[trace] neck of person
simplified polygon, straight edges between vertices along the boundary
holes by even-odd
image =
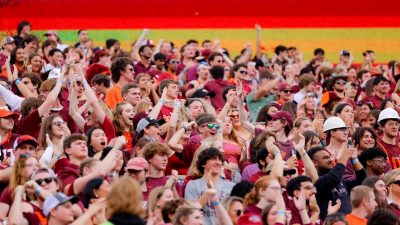
[[[344,98],[344,91],[342,91],[334,90],[334,91],[339,97]]]
[[[125,87],[123,86],[129,83],[125,78],[121,77],[117,83],[115,84],[122,89],[122,87]]]
[[[80,166],[81,162],[85,159],[81,159],[75,158],[70,156],[69,159],[69,163],[75,165]]]
[[[258,202],[256,206],[261,209],[263,209],[267,206],[271,204],[273,204],[276,202],[273,202],[266,200],[262,197],[259,202]]]
[[[51,218],[51,216],[48,220],[48,225],[67,225],[62,223],[63,222],[58,221],[54,218]]]
[[[283,126],[281,129],[275,132],[275,135],[277,139],[277,141],[284,142],[287,140],[287,137],[285,133],[285,129]]]
[[[352,212],[350,213],[358,217],[362,218],[366,218],[368,217],[368,213],[366,211],[363,207],[359,207],[357,208],[353,208]]]
[[[173,98],[170,96],[166,95],[166,100],[165,98],[166,102],[164,105],[165,105],[172,108],[174,104],[174,100],[177,98]]]
[[[151,63],[149,63],[149,59],[148,59],[145,57],[141,57],[141,60],[140,60],[143,65],[147,66]]]
[[[150,163],[149,168],[149,177],[154,178],[159,178],[165,176],[164,170],[160,170],[156,168],[152,165]]]
[[[376,93],[375,91],[375,94],[378,98],[383,99],[385,98],[385,94],[381,92],[377,91]]]
[[[6,138],[10,131],[8,130],[0,129],[1,142]]]
[[[339,142],[338,140],[331,138],[329,145],[325,148],[328,149],[330,153],[336,156],[334,153],[336,152],[340,152],[344,149],[346,142]]]
[[[388,144],[395,145],[396,143],[396,137],[389,137],[385,132],[382,137],[382,141]]]
[[[381,177],[382,174],[378,174],[373,171],[371,167],[367,166],[366,167],[365,171],[367,175],[367,177],[373,176],[380,177]]]
[[[183,64],[186,65],[188,63],[193,61],[193,59],[191,58],[184,57],[183,60]]]

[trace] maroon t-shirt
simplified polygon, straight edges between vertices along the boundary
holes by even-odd
[[[400,142],[398,142],[394,145],[389,144],[384,142],[382,139],[382,137],[379,137],[378,140],[378,145],[387,155],[387,160],[391,165],[393,170],[400,167]]]
[[[384,99],[382,99],[375,95],[371,96],[368,96],[363,99],[363,102],[371,102],[373,105],[375,109],[379,109],[383,100]],[[390,98],[390,95],[388,94],[384,97],[386,98]]]
[[[156,178],[148,177],[146,181],[147,191],[148,192],[144,192],[143,195],[144,200],[147,201],[149,196],[149,195],[154,188],[161,186],[165,186],[165,185],[167,181],[167,177],[166,176],[162,176],[164,177]]]
[[[8,186],[2,193],[0,197],[0,202],[8,205],[11,207],[13,201],[12,192],[9,188]]]
[[[188,166],[188,169],[191,164],[195,151],[200,147],[202,138],[201,137],[200,135],[193,135],[187,142],[187,143],[183,145],[183,149],[182,153],[175,153],[178,158],[186,162],[187,168]]]
[[[42,120],[42,119],[39,115],[38,111],[37,109],[33,111],[20,121],[20,122],[17,127],[17,133],[29,135],[36,138],[37,139],[39,135],[40,129],[31,129],[34,127],[39,128],[41,124]]]
[[[136,76],[141,73],[145,73],[150,70],[151,66],[150,64],[147,68],[140,60],[138,63],[136,63],[134,67],[135,75]]]
[[[60,178],[62,182],[64,187],[68,185],[68,184],[72,184],[69,190],[68,191],[69,194],[73,194],[73,183],[78,177],[79,179],[79,167],[78,165],[70,164],[68,159],[66,158],[62,158],[57,161],[55,165],[55,174],[56,172],[58,178]]]
[[[222,79],[217,79],[219,80],[212,80],[207,82],[204,87],[207,91],[212,92],[213,92],[217,95],[213,98],[211,98],[211,103],[212,105],[218,113],[224,106],[225,104],[222,94],[225,87],[229,86],[228,82]]]
[[[165,105],[163,105],[161,109],[157,119],[160,120],[160,119],[164,119],[166,117],[170,117],[172,112],[173,112],[174,108],[173,107],[169,107]]]

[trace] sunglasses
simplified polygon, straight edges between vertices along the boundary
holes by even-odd
[[[293,91],[291,90],[283,90],[284,93],[293,93]]]
[[[55,121],[57,122],[53,122],[53,124],[59,127],[63,127],[61,126],[66,122],[62,121],[63,122],[59,121]]]
[[[237,215],[238,217],[242,215],[244,212],[243,210],[235,210],[236,217]]]
[[[35,180],[35,181],[38,185],[42,185],[43,181],[47,184],[49,184],[53,181],[55,181],[55,178],[51,177],[47,177],[49,178],[39,179]]]
[[[347,83],[344,81],[339,80],[334,83],[336,84],[338,84],[343,85]]]
[[[130,72],[135,71],[133,70],[135,69],[131,68],[126,69],[130,71]]]
[[[216,128],[214,129],[218,130],[220,129],[220,125],[219,124],[215,124],[209,123],[207,124],[206,124],[209,129],[211,129]]]
[[[168,63],[175,64],[179,64],[181,62],[177,61],[171,61]]]
[[[249,72],[245,71],[241,70],[243,71],[238,71],[239,73],[243,75],[247,75],[248,73]]]

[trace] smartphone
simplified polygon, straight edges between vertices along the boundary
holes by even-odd
[[[348,148],[352,147],[352,144],[353,146],[352,140],[348,140]]]

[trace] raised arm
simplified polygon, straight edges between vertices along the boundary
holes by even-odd
[[[138,39],[136,41],[133,47],[132,48],[132,56],[134,59],[139,61],[140,60],[140,56],[138,51],[143,41],[145,40],[149,33],[149,29],[144,29],[142,33]]]
[[[84,125],[86,122],[85,120],[79,112],[78,107],[78,101],[76,92],[75,87],[75,83],[74,81],[73,87],[69,90],[70,92],[70,98],[69,111],[69,115],[71,116],[75,123],[79,128],[82,132],[84,129]]]
[[[4,87],[5,86],[0,85],[0,95],[1,97],[7,105],[9,105],[13,111],[15,110],[19,110],[21,109],[21,105],[24,99],[25,98],[20,97],[16,95],[11,91]]]
[[[162,107],[166,102],[166,98],[167,88],[165,87],[162,93],[162,95],[160,99],[154,107],[152,111],[149,113],[148,117],[150,117],[152,119],[157,119]]]
[[[303,162],[304,167],[306,175],[310,177],[311,178],[313,183],[315,184],[315,183],[318,179],[318,173],[311,159],[305,150],[305,140],[304,136],[300,133],[299,134],[299,141],[295,148],[298,152],[300,155]]]
[[[256,128],[253,124],[248,121],[246,115],[244,107],[244,101],[240,99],[238,103],[238,106],[239,116],[241,124],[243,127],[244,128],[250,132],[254,135],[255,133],[255,128]]]
[[[61,71],[61,77],[56,79],[58,80],[57,81],[55,86],[51,92],[50,92],[45,100],[42,104],[42,105],[38,107],[38,113],[40,117],[42,117],[50,112],[52,106],[57,99],[62,87],[62,85],[64,82],[65,81],[64,76],[65,72],[65,68],[63,66],[63,69]]]
[[[24,192],[25,194],[25,190],[23,185],[18,185],[15,190],[14,195],[14,199],[9,212],[8,219],[8,223],[6,224],[15,225],[27,225],[29,224],[28,220],[24,218],[23,213],[22,207]]]
[[[261,57],[261,49],[262,41],[261,30],[261,26],[259,24],[255,24],[256,34],[256,52],[255,52],[257,59],[260,59]]]

